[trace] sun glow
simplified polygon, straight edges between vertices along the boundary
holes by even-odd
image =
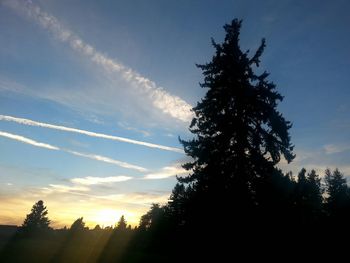
[[[105,209],[97,211],[96,215],[91,219],[102,227],[113,226],[118,222],[118,221],[123,214],[121,211],[117,211],[112,209]]]

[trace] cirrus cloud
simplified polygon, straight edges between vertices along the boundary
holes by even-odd
[[[124,168],[136,170],[140,172],[146,172],[147,170],[146,168],[125,162],[113,159],[109,157],[94,154],[77,152],[68,149],[64,149],[45,143],[39,142],[29,138],[19,135],[0,131],[0,137],[4,137],[10,139],[24,143],[34,146],[51,150],[59,151],[58,150],[77,156],[83,157],[94,160],[102,162],[108,163],[119,166]]]
[[[86,176],[88,177],[76,178],[72,178],[70,181],[75,184],[88,185],[92,185],[109,183],[122,182],[132,179],[132,177],[128,176],[118,176],[102,177],[98,177]]]
[[[33,126],[52,129],[57,130],[81,134],[93,137],[101,138],[110,140],[124,142],[139,145],[151,148],[153,148],[181,153],[183,153],[183,150],[179,148],[166,146],[147,142],[135,140],[123,137],[104,134],[80,129],[51,124],[40,122],[35,121],[28,119],[4,115],[0,115],[0,121],[6,121],[18,123],[24,125]]]
[[[153,107],[161,111],[167,115],[182,122],[188,122],[193,118],[193,113],[191,112],[192,106],[181,98],[171,94],[162,87],[158,86],[155,82],[143,76],[134,70],[98,51],[92,46],[83,40],[73,32],[62,25],[57,18],[43,11],[39,6],[35,5],[31,2],[24,2],[16,0],[4,0],[2,3],[21,14],[32,19],[42,27],[52,34],[55,38],[64,43],[66,43],[75,51],[88,58],[94,63],[101,67],[108,73],[116,73],[133,89],[140,95],[142,95],[150,101]]]

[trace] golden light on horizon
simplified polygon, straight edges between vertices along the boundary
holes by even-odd
[[[61,228],[65,227],[69,228],[74,221],[82,216],[87,227],[93,229],[98,224],[100,227],[115,226],[123,214],[128,224],[134,227],[138,225],[141,216],[146,213],[149,208],[147,205],[135,206],[132,207],[127,205],[120,204],[120,206],[112,205],[101,205],[101,203],[97,201],[93,202],[91,201],[77,202],[67,202],[71,200],[63,200],[67,203],[62,207],[62,202],[46,197],[44,200],[44,204],[48,209],[48,216],[51,221],[50,226],[54,228]],[[0,217],[0,224],[21,226],[25,217],[30,211],[33,204],[39,200],[37,197],[25,198],[18,197],[20,198],[11,198],[4,200]]]
[[[90,220],[95,223],[100,225],[102,227],[113,226],[118,222],[120,218],[123,214],[121,211],[119,211],[111,209],[101,209],[103,210],[98,210],[96,213]]]

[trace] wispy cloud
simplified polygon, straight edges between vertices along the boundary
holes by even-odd
[[[332,144],[328,144],[323,146],[324,149],[326,154],[332,154],[339,153],[350,150],[350,146],[348,145],[340,145]]]
[[[85,177],[79,178],[74,178],[70,180],[71,182],[75,184],[88,185],[92,185],[109,183],[122,182],[132,179],[132,177],[128,176],[119,176],[101,177],[96,177],[89,176]]]
[[[183,153],[183,150],[179,148],[166,146],[162,145],[145,142],[126,138],[122,137],[93,132],[74,128],[56,125],[40,122],[35,121],[28,119],[13,117],[12,116],[0,115],[0,121],[7,121],[14,122],[25,125],[34,126],[52,129],[69,132],[81,134],[86,135],[92,137],[102,138],[106,139],[140,145],[147,147],[176,152]]]
[[[133,169],[138,171],[141,172],[146,172],[147,170],[147,169],[140,166],[135,165],[117,160],[104,156],[92,154],[83,153],[69,150],[63,150],[74,155],[83,157],[99,161],[117,165],[118,166],[129,169]]]
[[[297,149],[294,151],[296,154],[296,158],[289,164],[285,161],[279,163],[278,166],[280,168],[285,172],[292,171],[296,175],[303,168],[310,170],[314,169],[317,173],[323,176],[326,168],[328,168],[332,170],[337,168],[347,176],[350,176],[350,165],[346,160],[349,158],[346,158],[334,154],[344,152],[334,146],[330,147],[331,143],[326,151],[326,146],[314,149]]]
[[[133,192],[135,193],[121,194],[99,195],[90,195],[91,198],[109,201],[115,202],[126,203],[136,205],[148,206],[153,203],[166,203],[169,199],[170,194],[169,193],[163,194],[158,194],[142,192]]]
[[[16,0],[6,0],[2,2],[7,6],[15,10],[19,13],[28,17],[34,20],[42,27],[51,33],[60,41],[68,44],[73,49],[89,59],[96,64],[100,66],[107,72],[112,72],[117,73],[133,88],[141,95],[145,95],[151,101],[153,106],[168,115],[178,120],[185,122],[189,122],[192,118],[193,114],[191,111],[192,106],[182,99],[169,93],[155,83],[151,80],[139,74],[139,73],[112,59],[98,51],[92,46],[86,43],[74,33],[66,28],[53,16],[45,12],[38,6],[29,1],[24,2]]]
[[[12,81],[1,75],[0,76],[0,90],[5,91],[7,91],[19,93],[24,93],[25,87],[22,85],[13,81]]]
[[[163,179],[171,177],[178,175],[184,175],[188,173],[184,168],[182,168],[180,164],[174,164],[176,165],[163,167],[160,171],[153,173],[146,174],[144,177],[144,179]]]
[[[57,147],[49,144],[38,142],[36,141],[22,136],[5,132],[1,131],[0,132],[0,136],[15,140],[24,143],[29,144],[34,146],[48,149],[53,150],[61,150]]]
[[[136,128],[131,126],[126,123],[122,122],[119,121],[118,124],[120,127],[126,130],[133,131],[139,133],[140,133],[145,137],[147,137],[151,135],[151,133],[147,131]]]
[[[90,188],[83,186],[72,186],[53,184],[49,184],[49,187],[46,187],[42,188],[42,192],[46,194],[49,194],[57,192],[61,193],[78,192],[86,192],[90,191]]]
[[[38,147],[45,148],[51,150],[59,150],[73,155],[87,158],[102,162],[113,164],[124,168],[136,170],[140,172],[145,172],[148,170],[147,169],[140,166],[135,165],[125,162],[117,160],[104,156],[93,154],[84,153],[73,151],[72,150],[59,148],[59,147],[44,143],[33,140],[26,137],[10,133],[0,131],[0,136],[4,137],[24,143],[32,145]]]

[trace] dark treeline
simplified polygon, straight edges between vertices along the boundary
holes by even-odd
[[[264,38],[254,55],[240,49],[239,42],[241,21],[235,20],[224,26],[226,34],[223,43],[219,44],[212,40],[215,51],[211,61],[198,67],[203,71],[204,79],[200,86],[207,90],[206,96],[192,109],[195,115],[189,128],[195,137],[190,141],[180,140],[186,153],[193,160],[183,166],[190,175],[179,178],[166,205],[153,204],[149,211],[141,218],[139,226],[135,229],[128,228],[123,216],[115,228],[87,230],[81,217],[69,229],[57,230],[50,229],[46,209],[41,201],[34,205],[19,231],[3,250],[2,257],[9,262],[20,255],[30,261],[35,256],[35,262],[200,262],[216,256],[215,262],[232,262],[242,250],[254,253],[259,249],[272,253],[282,247],[290,249],[290,243],[294,246],[288,253],[299,251],[302,247],[309,248],[335,234],[349,235],[346,225],[350,218],[350,190],[343,174],[338,170],[327,170],[320,176],[315,170],[307,171],[303,168],[298,174],[284,173],[276,166],[282,159],[290,163],[295,157],[289,131],[292,126],[277,109],[278,103],[283,100],[274,83],[268,80],[269,74],[258,69],[265,46]]]

